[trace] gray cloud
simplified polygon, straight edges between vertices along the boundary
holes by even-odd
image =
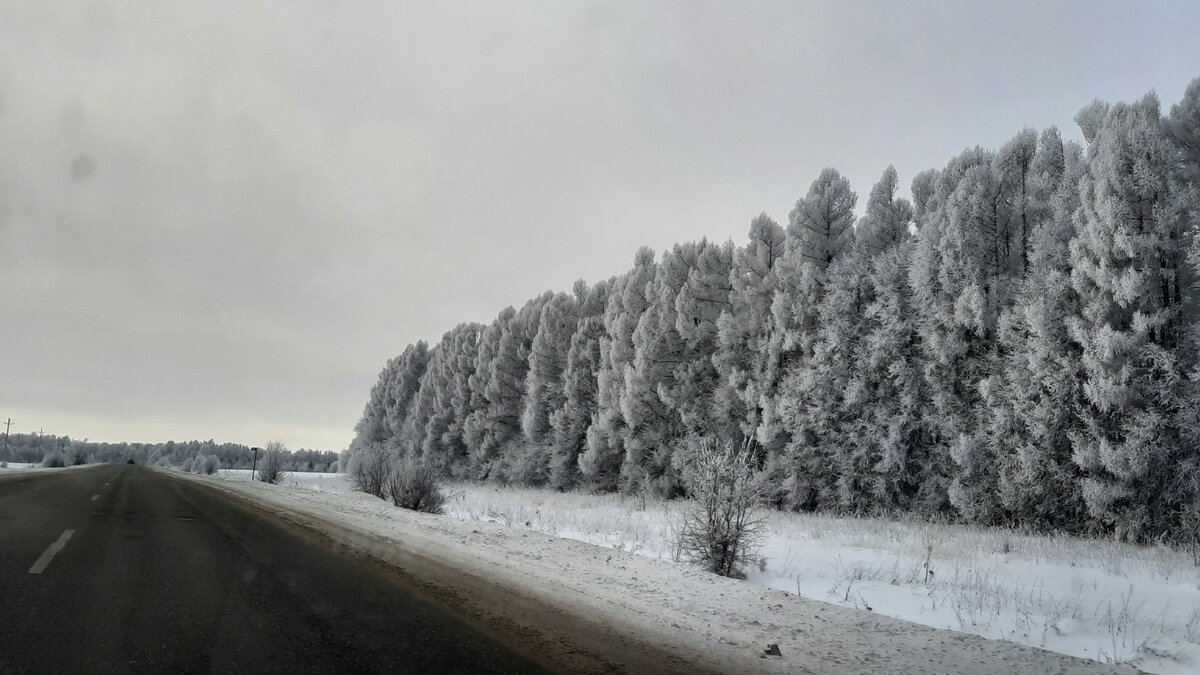
[[[627,268],[637,247],[705,237],[741,239],[751,217],[764,209],[781,219],[824,165],[838,166],[864,196],[885,165],[895,162],[903,181],[970,144],[998,145],[1026,124],[1069,127],[1074,111],[1092,98],[1128,99],[1154,87],[1170,103],[1197,72],[1197,8],[1191,3],[1092,3],[878,3],[503,3],[287,2],[239,3],[29,2],[0,5],[0,413],[30,427],[114,440],[207,437],[256,443],[269,433],[298,446],[335,448],[345,443],[381,363],[414,339],[433,340],[460,320],[482,320],[547,288],[566,289],[577,276],[598,280]]]

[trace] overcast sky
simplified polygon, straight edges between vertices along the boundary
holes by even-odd
[[[146,2],[0,1],[0,423],[95,440],[217,439],[258,445],[277,437],[294,447],[343,449],[383,362],[419,338],[433,342],[459,321],[485,321],[545,289],[566,290],[576,278],[602,279],[629,268],[636,248],[701,238],[742,241],[752,217],[764,210],[781,222],[823,167],[835,165],[864,197],[887,163],[894,163],[905,186],[917,171],[940,165],[967,145],[998,146],[1023,127],[1057,125],[1074,138],[1073,114],[1091,99],[1128,100],[1154,88],[1168,110],[1200,68],[1200,2],[865,3],[530,2]]]

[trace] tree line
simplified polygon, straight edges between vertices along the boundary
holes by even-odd
[[[859,514],[909,513],[1148,540],[1196,537],[1200,506],[1197,291],[1200,245],[1195,233],[1200,194],[1200,78],[1166,114],[1154,93],[1132,103],[1091,102],[1076,117],[1084,142],[1064,141],[1057,129],[1023,129],[999,149],[972,148],[911,180],[911,200],[899,197],[900,177],[888,166],[862,205],[844,176],[824,169],[782,224],[763,213],[752,220],[744,243],[699,241],[675,245],[658,256],[642,247],[625,273],[591,285],[578,281],[570,293],[546,292],[518,308],[506,307],[490,324],[464,323],[447,332],[435,346],[418,341],[387,363],[372,389],[350,449],[352,458],[378,454],[424,461],[449,477],[565,489],[681,492],[680,463],[697,437],[754,442],[769,502],[780,508]]]
[[[198,441],[151,443],[113,443],[76,440],[66,436],[15,433],[9,437],[7,455],[0,449],[0,460],[29,463],[41,463],[48,453],[56,453],[65,465],[100,463],[125,463],[131,460],[136,463],[180,468],[191,467],[198,458],[204,463],[209,457],[215,457],[221,468],[251,469],[253,455],[250,446],[233,443],[218,443],[212,440]],[[281,453],[283,460],[281,469],[288,471],[337,471],[338,453],[307,449],[289,450],[283,449]],[[264,456],[260,450],[259,460]]]

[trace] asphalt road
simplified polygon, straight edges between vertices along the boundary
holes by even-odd
[[[274,672],[435,673],[542,672],[542,668],[515,649],[499,643],[482,628],[435,605],[371,562],[345,553],[302,528],[281,521],[223,493],[138,466],[112,465],[0,478],[0,673],[209,673]]]

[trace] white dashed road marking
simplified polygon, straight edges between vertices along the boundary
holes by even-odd
[[[75,531],[71,529],[66,529],[60,536],[60,537],[47,548],[28,571],[29,574],[41,574],[46,568],[57,554],[63,549],[74,533]]]
[[[99,499],[100,495],[98,494],[92,496],[91,501],[95,501]]]

